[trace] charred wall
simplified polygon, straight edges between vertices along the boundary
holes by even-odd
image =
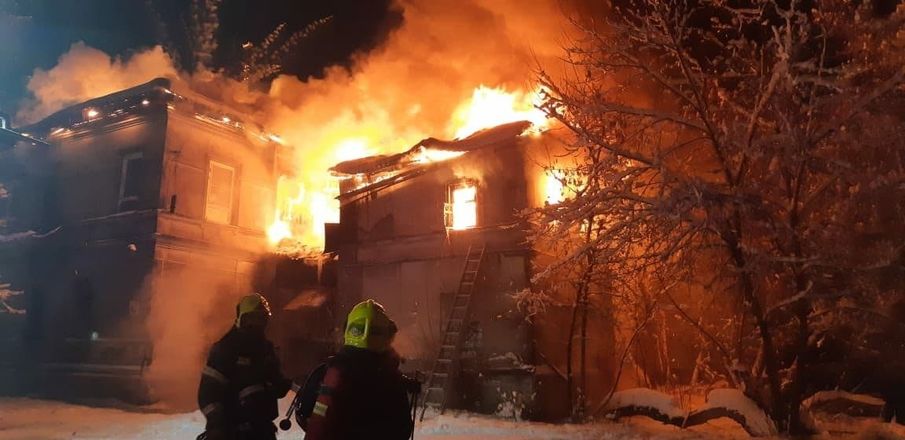
[[[521,144],[514,142],[472,152],[456,159],[431,165],[421,174],[404,182],[366,195],[342,206],[340,229],[347,241],[339,247],[339,308],[346,311],[363,298],[373,298],[385,306],[400,329],[395,346],[408,361],[405,369],[429,371],[443,335],[442,331],[458,288],[469,246],[486,246],[486,253],[472,300],[460,378],[451,405],[489,413],[497,412],[505,403],[500,399],[501,391],[529,395],[532,389],[530,331],[523,317],[515,308],[510,295],[528,285],[527,261],[530,254],[516,212],[527,207],[527,189]],[[465,230],[449,230],[444,217],[444,206],[449,200],[449,187],[464,179],[474,182],[477,188],[477,227]]]

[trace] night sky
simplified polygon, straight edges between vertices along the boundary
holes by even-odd
[[[74,43],[80,41],[112,55],[127,55],[134,51],[158,44],[184,51],[185,43],[179,34],[189,12],[191,0],[0,0],[0,110],[14,114],[16,103],[28,94],[25,86],[34,68],[48,69]],[[282,22],[286,22],[288,32],[300,29],[312,21],[332,15],[332,20],[307,39],[284,64],[284,71],[302,78],[320,75],[325,67],[333,65],[349,65],[353,53],[374,48],[402,21],[401,13],[386,0],[223,0],[220,12],[219,48],[214,61],[215,68],[235,64],[239,46],[246,41],[258,42]]]

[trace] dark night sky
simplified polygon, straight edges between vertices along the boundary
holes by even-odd
[[[0,109],[14,113],[16,104],[27,92],[25,86],[32,71],[38,67],[45,69],[53,66],[60,55],[66,52],[73,43],[80,41],[113,55],[127,55],[133,51],[168,41],[177,47],[183,44],[177,34],[182,21],[189,11],[189,0],[0,0]],[[316,19],[332,15],[332,20],[304,42],[283,67],[286,72],[303,77],[319,75],[324,67],[337,64],[348,65],[351,55],[358,51],[367,51],[381,42],[391,30],[401,22],[401,14],[391,6],[389,0],[223,0],[220,12],[220,53],[214,64],[229,64],[237,46],[246,41],[259,41],[282,22],[286,22],[289,31],[299,29]],[[161,34],[154,10],[168,28],[176,30]]]

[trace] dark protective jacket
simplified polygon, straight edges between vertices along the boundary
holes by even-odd
[[[273,420],[278,416],[277,399],[284,397],[292,383],[282,376],[274,347],[267,339],[233,328],[212,347],[202,374],[198,395],[199,406],[206,419],[206,429],[210,437],[241,438],[272,438],[274,434]]]
[[[399,357],[393,352],[379,353],[346,345],[337,355],[328,361],[324,377],[319,386],[317,401],[305,425],[306,440],[347,440],[370,439],[401,440],[408,439],[413,429],[411,407],[408,393],[412,391],[413,383],[399,372]]]

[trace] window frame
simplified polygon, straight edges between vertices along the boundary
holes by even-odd
[[[235,218],[234,214],[237,183],[237,177],[238,173],[236,167],[227,163],[213,159],[208,160],[207,178],[204,201],[204,220],[208,222],[225,225],[233,225]],[[220,218],[215,219],[211,217],[211,197],[212,181],[215,167],[231,172],[228,206],[226,208],[226,220],[222,222]]]
[[[447,185],[446,203],[444,205],[444,226],[447,230],[460,231],[464,231],[478,228],[480,224],[479,207],[479,189],[478,182],[472,179],[461,179]],[[472,202],[474,206],[474,224],[470,226],[462,228],[454,228],[455,220],[455,212],[454,208],[455,204],[454,195],[456,190],[470,187],[474,188],[474,197]]]
[[[128,180],[129,164],[132,161],[140,160],[145,161],[144,153],[140,151],[133,151],[122,156],[120,175],[120,184],[117,209],[120,213],[124,211],[123,207],[124,203],[133,202],[138,202],[141,198],[140,194],[130,195],[125,195]]]

